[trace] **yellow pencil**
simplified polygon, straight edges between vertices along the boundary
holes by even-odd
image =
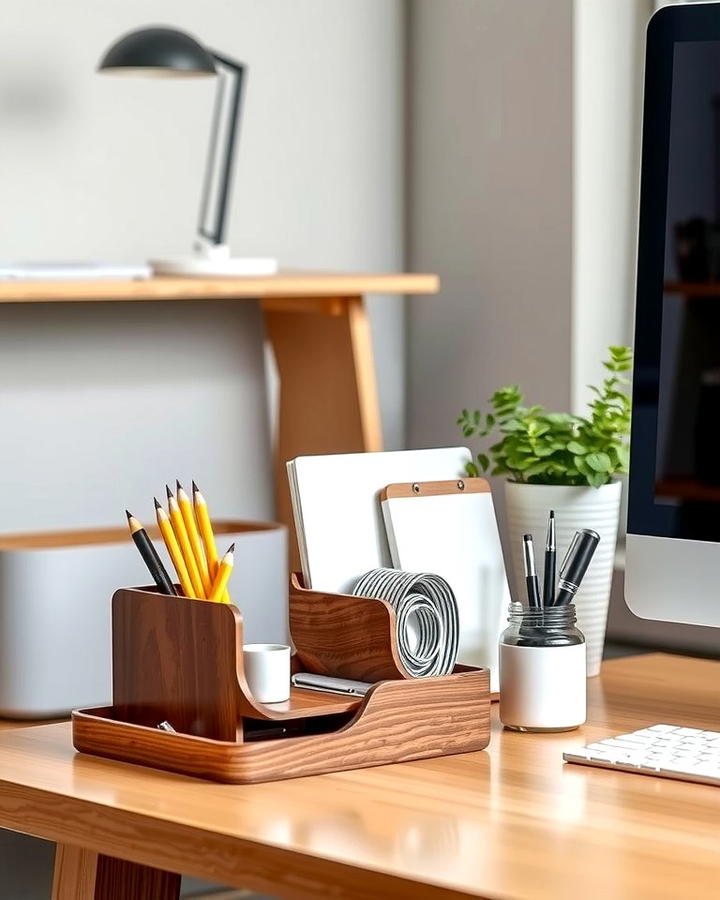
[[[176,495],[178,506],[180,510],[195,561],[198,569],[204,592],[205,598],[210,595],[212,588],[212,580],[210,576],[192,506],[189,498],[179,481],[176,481],[177,490]]]
[[[234,542],[220,562],[217,575],[215,579],[209,599],[215,602],[222,602],[223,595],[226,589],[233,567],[233,552],[235,547]]]
[[[194,589],[178,543],[166,512],[156,498],[154,498],[157,522],[162,536],[178,576],[184,594],[188,597],[194,597]]]
[[[217,549],[206,500],[193,480],[192,484],[194,512],[205,549],[209,573],[212,580],[216,577],[219,563]],[[230,602],[229,594],[225,591],[222,602]]]
[[[188,571],[193,590],[193,596],[205,600],[206,596],[192,549],[179,506],[169,487],[165,486],[168,500],[169,516],[175,536],[177,540]]]

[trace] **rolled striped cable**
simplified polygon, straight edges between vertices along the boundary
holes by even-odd
[[[427,573],[417,574],[386,568],[378,568],[362,575],[353,589],[353,595],[386,600],[395,609],[397,642],[400,659],[410,675],[420,677],[444,675],[453,671],[457,659],[459,636],[459,621],[457,601],[448,583],[439,576]]]

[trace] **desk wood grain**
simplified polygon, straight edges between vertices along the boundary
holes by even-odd
[[[143,863],[298,900],[329,896],[337,900],[457,900],[467,898],[662,900],[716,897],[720,844],[720,792],[717,788],[562,764],[562,749],[664,720],[708,728],[720,727],[720,663],[658,655],[610,661],[599,678],[590,682],[590,725],[565,735],[524,735],[501,731],[496,720],[489,751],[284,782],[237,787],[218,785],[74,754],[67,724],[18,729],[0,734],[0,826]]]

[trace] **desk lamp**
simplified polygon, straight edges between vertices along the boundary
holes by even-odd
[[[190,35],[174,28],[153,26],[135,30],[119,38],[106,52],[98,67],[100,72],[160,77],[198,77],[219,76],[205,178],[202,192],[197,237],[192,255],[164,260],[150,260],[156,274],[195,276],[268,275],[278,270],[276,260],[267,258],[231,258],[229,248],[225,241],[228,218],[228,205],[239,126],[246,69],[243,64],[206,48]]]

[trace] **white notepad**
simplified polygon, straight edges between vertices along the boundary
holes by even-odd
[[[486,666],[491,669],[491,692],[499,691],[498,662],[498,640],[506,625],[510,596],[492,497],[488,483],[479,477],[443,482],[389,485],[383,493],[382,507],[393,567],[414,572],[431,572],[441,576],[450,584],[458,603],[460,637],[457,661],[467,665]]]
[[[299,457],[287,464],[297,534],[305,584],[313,589],[344,593],[350,592],[358,578],[371,569],[392,565],[379,499],[380,491],[391,482],[441,480],[461,477],[472,456],[467,448],[454,448]],[[433,571],[422,566],[416,572]]]

